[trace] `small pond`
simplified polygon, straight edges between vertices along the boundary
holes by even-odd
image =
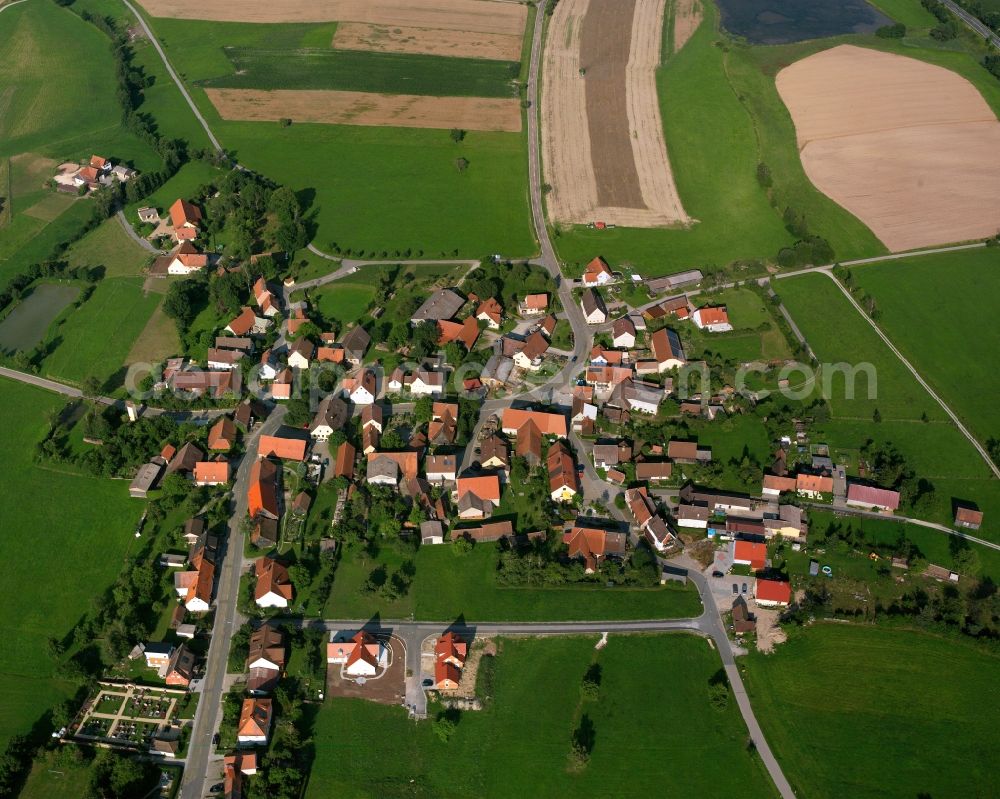
[[[0,349],[10,352],[19,350],[30,351],[42,341],[50,325],[62,311],[76,299],[80,291],[78,286],[42,283],[36,286],[29,293],[0,324]]]
[[[731,34],[741,37],[754,44],[780,44],[852,33],[870,33],[884,25],[893,24],[891,20],[864,0],[717,0],[721,13],[723,27]]]

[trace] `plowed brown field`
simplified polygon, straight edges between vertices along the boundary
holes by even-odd
[[[972,84],[954,72],[918,60],[846,44],[809,56],[779,72],[776,86],[794,121],[803,168],[818,189],[860,218],[893,252],[995,235],[1000,227],[1000,122]]]
[[[517,132],[521,130],[521,114],[519,101],[514,98],[443,97],[416,95],[396,95],[328,90],[276,90],[220,89],[208,88],[206,94],[224,119],[254,121],[274,121],[285,118],[300,122],[370,126],[383,126]]]

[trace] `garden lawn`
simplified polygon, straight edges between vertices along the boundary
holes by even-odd
[[[1000,793],[1000,755],[992,743],[1000,712],[996,685],[1000,675],[1000,657],[975,643],[920,632],[837,624],[821,624],[796,632],[770,656],[754,654],[745,660],[747,689],[759,722],[788,779],[799,795],[815,797],[850,797],[988,796]]]
[[[756,292],[743,288],[733,288],[709,296],[699,295],[695,305],[725,305],[734,331],[730,333],[712,333],[700,330],[692,324],[684,325],[682,331],[684,338],[692,344],[685,349],[690,360],[696,359],[700,353],[713,352],[741,363],[750,361],[791,359],[792,353],[769,305]],[[769,325],[769,329],[760,329],[765,325]]]
[[[47,376],[79,384],[91,376],[120,385],[127,355],[162,299],[160,294],[143,294],[141,278],[107,278],[98,283],[93,293],[82,306],[67,316],[52,332],[48,344],[52,349],[42,362],[41,373]]]
[[[323,615],[329,618],[368,618],[378,613],[384,618],[403,618],[411,615],[420,620],[451,621],[463,615],[467,621],[522,621],[608,619],[621,618],[642,619],[698,616],[703,609],[694,587],[681,588],[670,585],[651,589],[605,588],[598,583],[575,587],[543,588],[501,587],[496,584],[497,545],[482,543],[465,555],[457,555],[450,544],[421,547],[416,553],[403,553],[393,547],[383,547],[375,558],[368,557],[355,547],[346,549],[337,567],[330,597]],[[412,560],[416,571],[408,595],[388,603],[376,593],[368,594],[361,589],[372,570],[383,565],[391,575],[407,560]]]
[[[446,744],[435,736],[431,721],[412,723],[403,708],[383,706],[361,700],[328,699],[318,713],[312,737],[316,753],[306,799],[380,796],[531,797],[685,795],[768,797],[776,795],[761,765],[745,748],[746,730],[732,699],[721,713],[709,706],[708,681],[720,667],[718,656],[703,639],[685,635],[613,636],[607,648],[594,652],[595,637],[501,640],[490,686],[480,671],[479,689],[490,697],[485,710],[462,713],[453,736]],[[584,714],[593,725],[594,743],[588,766],[581,773],[568,773],[566,766],[571,737]],[[581,704],[580,681],[594,661],[602,668],[600,699]],[[683,719],[683,734],[679,734],[678,719]]]
[[[337,321],[341,325],[341,329],[360,320],[365,314],[375,294],[375,287],[369,278],[363,281],[340,280],[329,286],[328,290],[316,292],[319,298],[317,306],[324,319]]]
[[[909,34],[914,29],[922,30],[938,26],[937,20],[921,4],[918,0],[871,0],[872,4],[894,20],[905,25]]]
[[[1000,409],[995,399],[1000,390],[1000,376],[995,367],[997,354],[1000,350],[1000,325],[983,323],[984,317],[974,309],[1000,309],[1000,248],[986,248],[893,261],[852,269],[856,283],[875,298],[880,314],[878,324],[926,380],[945,400],[981,442],[1000,435]]]
[[[62,640],[87,611],[92,598],[109,587],[118,574],[144,504],[129,498],[125,482],[98,479],[74,473],[69,467],[33,462],[34,447],[48,432],[48,414],[62,409],[65,399],[39,389],[4,380],[0,384],[0,413],[5,422],[0,432],[0,451],[8,471],[0,491],[5,511],[3,528],[8,534],[0,536],[0,559],[12,565],[3,581],[7,592],[4,648],[0,652],[0,750],[12,734],[26,733],[47,709],[68,694],[72,686],[54,678],[45,640],[51,636]]]
[[[702,3],[704,21],[681,51],[672,56],[656,73],[669,159],[684,209],[697,222],[689,229],[652,229],[620,228],[599,231],[577,226],[558,232],[554,243],[571,274],[577,274],[597,253],[606,257],[615,269],[629,263],[646,276],[665,274],[694,266],[711,270],[742,258],[771,257],[793,240],[756,179],[758,156],[753,119],[741,103],[727,73],[725,54],[717,43],[726,37],[717,30],[718,12],[713,3]]]

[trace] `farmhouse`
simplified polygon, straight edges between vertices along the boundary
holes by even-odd
[[[237,740],[240,745],[267,745],[273,715],[272,710],[272,700],[263,698],[246,698],[243,703],[238,724]]]
[[[264,557],[256,560],[254,566],[256,581],[254,592],[255,603],[260,607],[277,607],[286,608],[293,597],[293,587],[290,581],[287,568],[282,564],[272,558]]]
[[[130,484],[129,489],[130,496],[134,498],[146,498],[149,491],[153,489],[156,485],[163,469],[163,465],[159,463],[150,462],[141,466]]]
[[[819,499],[825,494],[829,494],[833,492],[833,478],[825,475],[814,475],[805,473],[801,473],[796,476],[796,491],[798,495],[814,499]]]
[[[186,200],[178,198],[169,210],[169,215],[174,230],[173,235],[176,240],[185,241],[196,238],[198,234],[198,226],[202,220],[201,210]]]
[[[434,483],[453,482],[456,478],[457,463],[455,455],[439,455],[435,456],[428,456],[425,461],[425,473],[428,481]]]
[[[170,460],[165,471],[167,475],[175,473],[183,474],[192,473],[196,464],[204,459],[204,453],[197,445],[189,441],[184,444],[174,455]]]
[[[356,455],[356,450],[353,445],[345,441],[338,446],[334,467],[334,477],[343,477],[349,480],[353,480]]]
[[[692,320],[698,328],[710,332],[728,332],[734,330],[729,320],[727,309],[725,306],[712,307],[707,306],[696,309],[692,315]]]
[[[465,303],[465,299],[451,289],[440,289],[423,302],[421,306],[411,316],[411,324],[415,326],[424,322],[451,319],[462,307]]]
[[[193,477],[195,485],[202,486],[211,486],[222,485],[229,482],[231,470],[229,461],[220,457],[216,461],[198,461],[193,470]]]
[[[415,372],[409,386],[412,394],[421,395],[438,395],[444,393],[445,377],[444,373],[420,369]]]
[[[672,464],[668,461],[644,461],[636,464],[636,479],[640,481],[657,482],[669,480],[672,474]]]
[[[195,547],[192,555],[189,559],[189,567],[187,571],[174,573],[175,591],[183,602],[186,609],[192,612],[206,612],[210,609],[210,605],[215,575],[215,566],[212,556],[207,543]]]
[[[498,474],[487,475],[458,478],[456,488],[459,512],[459,517],[465,519],[478,519],[485,518],[491,515],[494,507],[499,506],[501,498],[501,490]]]
[[[276,686],[286,663],[284,637],[280,629],[265,623],[253,631],[250,637],[248,657],[246,663],[248,672],[247,691],[252,694],[269,694]]]
[[[542,436],[538,426],[530,419],[518,431],[515,446],[515,454],[526,460],[530,468],[537,466],[541,461],[542,449]]]
[[[503,308],[499,302],[494,298],[489,298],[478,306],[475,319],[486,322],[489,328],[496,330],[500,328],[503,321]]]
[[[182,371],[174,373],[170,379],[170,384],[175,390],[189,392],[192,396],[199,397],[207,393],[216,399],[221,399],[228,393],[239,395],[242,388],[242,373],[238,370],[198,371]]]
[[[900,496],[899,492],[859,483],[851,482],[848,487],[846,504],[853,507],[864,508],[875,508],[882,512],[891,513],[899,508]]]
[[[502,539],[511,539],[514,534],[512,523],[508,520],[498,522],[492,522],[474,527],[465,527],[453,529],[453,536],[461,536],[478,543],[485,543],[498,541]]]
[[[418,453],[414,451],[407,451],[403,452],[376,452],[368,454],[368,466],[367,481],[379,484],[397,486],[401,479],[408,480],[414,480],[418,474]]]
[[[523,346],[513,357],[514,362],[518,367],[531,371],[536,371],[542,366],[542,357],[549,348],[548,341],[540,332],[536,331],[528,337]]]
[[[741,539],[738,539],[732,542],[731,549],[731,556],[733,564],[748,565],[755,570],[759,570],[765,568],[767,560],[767,548],[765,544]]]
[[[377,383],[375,371],[368,369],[364,369],[359,377],[345,379],[342,383],[342,387],[345,393],[354,404],[358,406],[370,405],[375,402],[377,391]]]
[[[310,435],[317,441],[327,441],[334,432],[342,429],[349,417],[349,408],[345,402],[333,395],[327,395],[320,403],[310,426]]]
[[[266,317],[270,317],[279,313],[279,309],[277,300],[274,295],[269,289],[264,278],[260,276],[253,287],[253,293],[258,306]]]
[[[662,277],[649,279],[645,281],[648,291],[653,295],[676,290],[683,287],[700,283],[703,279],[703,273],[699,270],[690,270]]]
[[[542,435],[560,438],[564,438],[567,433],[566,418],[563,414],[512,408],[504,408],[502,416],[501,427],[503,432],[508,435],[516,435],[518,431],[527,421],[531,420],[537,425]]]
[[[371,342],[371,338],[367,331],[361,326],[357,325],[348,332],[344,337],[342,341],[342,345],[345,353],[346,360],[353,365],[360,366],[366,352]]]
[[[983,516],[983,512],[975,508],[964,506],[958,506],[956,510],[954,522],[955,526],[963,527],[967,529],[978,530],[982,524]]]
[[[685,503],[678,506],[674,515],[677,521],[678,527],[685,527],[695,529],[706,529],[708,525],[708,520],[711,518],[712,512],[706,505]]]
[[[151,270],[153,274],[161,275],[165,272],[170,275],[188,275],[205,268],[209,262],[209,255],[200,252],[190,241],[184,240],[171,254],[157,258]]]
[[[712,456],[711,449],[705,448],[699,448],[697,442],[673,440],[669,440],[667,447],[667,455],[673,462],[683,464],[691,464],[712,461]]]
[[[586,267],[582,279],[584,286],[600,286],[612,282],[614,278],[612,273],[608,265],[602,257],[598,256],[591,260]]]
[[[262,334],[271,326],[271,321],[263,317],[258,317],[252,308],[248,307],[243,307],[239,315],[229,322],[225,330],[231,333],[235,336],[245,336],[249,334]]]
[[[607,309],[600,294],[592,288],[588,288],[583,293],[581,297],[581,307],[587,323],[592,325],[601,324],[607,321]]]
[[[276,435],[262,435],[259,440],[258,453],[259,458],[269,458],[274,457],[285,460],[304,461],[308,444],[306,439],[292,438]]]
[[[259,459],[251,466],[248,489],[248,513],[251,518],[262,516],[275,520],[279,519],[278,494],[277,486],[278,476],[278,468],[273,462],[265,459]]]
[[[227,349],[209,348],[206,355],[207,365],[210,370],[231,370],[238,369],[244,354],[237,350]]]
[[[439,332],[438,344],[443,346],[453,341],[457,341],[463,344],[467,350],[472,350],[480,334],[480,329],[476,317],[469,315],[461,323],[450,320],[438,320],[437,324]]]
[[[481,383],[488,388],[502,388],[509,380],[514,368],[514,363],[512,359],[498,352],[494,352],[484,366],[480,376]]]
[[[301,369],[308,369],[312,360],[315,356],[316,348],[312,341],[305,338],[300,338],[292,345],[287,358],[287,362],[289,366]]]
[[[614,389],[609,399],[609,404],[627,411],[655,415],[664,396],[664,390],[658,386],[629,378],[620,382]]]
[[[793,492],[797,490],[797,479],[790,477],[781,477],[769,474],[764,476],[762,495],[776,497],[785,492]]]
[[[479,460],[482,467],[508,470],[510,465],[509,456],[509,450],[505,441],[497,435],[491,435],[482,441],[480,448]]]
[[[381,405],[370,404],[363,407],[360,415],[362,429],[375,428],[379,433],[383,432],[383,426],[384,414]]]
[[[676,332],[667,328],[662,328],[651,335],[651,346],[654,358],[657,364],[657,371],[662,372],[682,366],[686,363],[684,352],[679,337]]]

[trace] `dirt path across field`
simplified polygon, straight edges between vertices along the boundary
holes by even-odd
[[[517,132],[521,131],[521,113],[517,98],[441,97],[417,95],[396,95],[328,90],[288,90],[216,89],[209,88],[205,92],[224,120],[275,121],[286,117],[297,123],[302,122],[367,126],[383,126]]]
[[[1000,122],[972,84],[954,72],[911,58],[843,44],[808,57],[782,70],[776,78],[777,88],[794,121],[804,170],[818,189],[858,217],[894,252],[995,235],[1000,227]]]
[[[335,49],[420,54],[515,61],[520,61],[523,39],[522,35],[449,30],[430,28],[408,27],[357,22],[340,22],[337,27],[332,44]]]
[[[655,80],[661,50],[662,24],[666,0],[561,0],[552,17],[545,51],[542,108],[542,141],[546,182],[552,187],[546,202],[554,222],[585,224],[595,221],[638,227],[665,226],[689,221],[683,210],[670,169]]]
[[[527,10],[524,5],[492,0],[321,0],[189,0],[139,0],[144,8],[155,17],[237,22],[274,23],[348,21],[405,27],[418,27],[514,35],[520,37],[526,24]]]
[[[675,53],[681,50],[702,21],[702,9],[700,0],[675,0],[674,6],[673,35],[673,52]]]

